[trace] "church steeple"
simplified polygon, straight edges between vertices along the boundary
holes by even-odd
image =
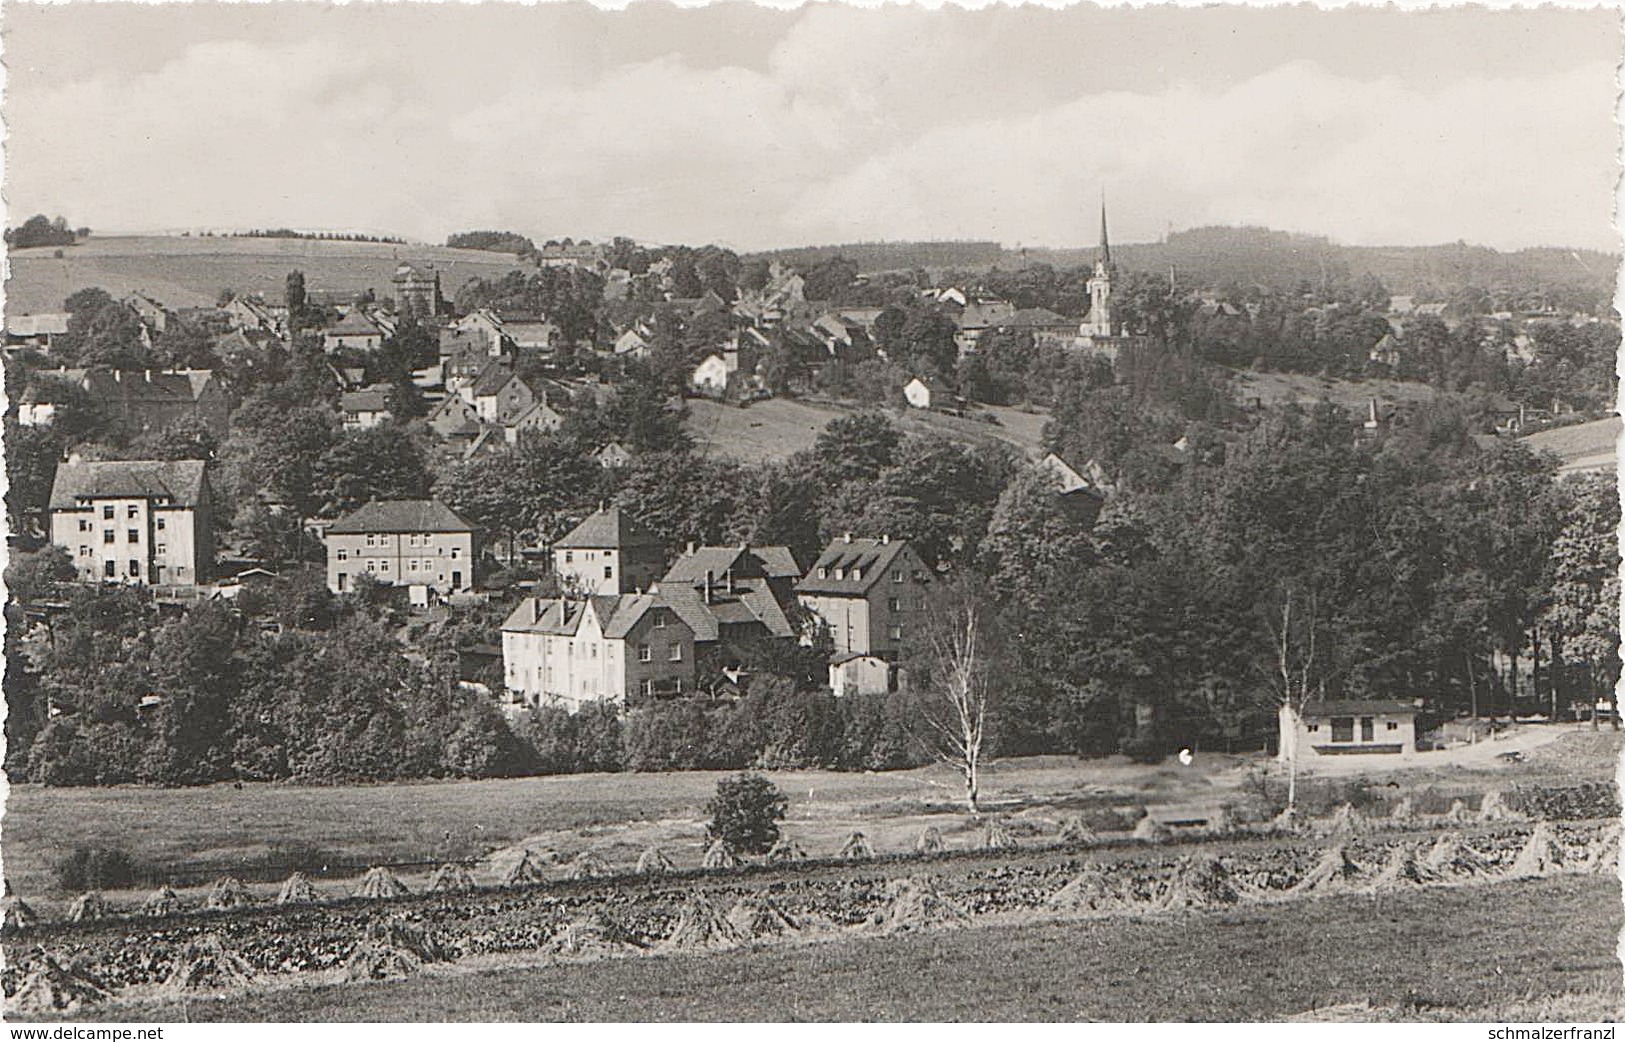
[[[1106,206],[1104,198],[1103,190],[1101,196],[1100,221],[1099,263],[1109,270],[1112,265],[1109,242]]]

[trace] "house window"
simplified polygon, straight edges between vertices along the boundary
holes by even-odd
[[[348,561],[348,552],[346,548],[338,548],[336,552],[336,560],[341,562]]]
[[[653,679],[644,679],[641,683],[640,689],[642,694],[646,696],[652,696],[654,692]]]
[[[389,565],[389,559],[381,559],[379,571],[383,572],[387,572],[390,570]]]
[[[167,552],[167,548],[166,544],[156,544],[156,554],[161,555],[165,555]]]
[[[683,660],[682,644],[673,644],[669,646],[669,661],[675,662],[679,662]]]
[[[905,573],[901,570],[895,570],[892,574],[892,581],[899,584],[905,582]]]
[[[604,568],[604,578],[609,579],[613,578],[613,565],[606,565]]]
[[[79,519],[78,526],[79,531],[84,532],[90,530],[91,527],[88,519]]]
[[[104,562],[104,578],[116,578],[116,561],[109,559]]]
[[[844,568],[836,567],[834,574],[834,578],[839,581],[844,580],[845,576]]]
[[[564,556],[564,562],[567,564],[573,563],[573,552],[566,550]]]
[[[115,534],[113,529],[103,529],[103,540],[104,544],[111,544],[115,542]]]
[[[1307,724],[1307,729],[1308,733],[1318,733],[1319,729],[1319,723]]]
[[[460,551],[458,547],[452,547],[450,553],[451,559],[455,560],[459,559]]]
[[[653,621],[654,628],[665,628],[667,624],[666,615],[662,612],[657,612],[652,615]]]
[[[825,567],[818,567],[817,574],[820,579],[828,578],[828,569]]]
[[[164,517],[159,516],[155,518],[155,526],[157,530],[162,531],[166,529],[166,521]]]
[[[365,536],[365,546],[372,547],[376,545],[375,540],[376,536],[370,533]]]
[[[898,625],[894,625],[888,628],[888,639],[899,642],[902,638],[902,628]]]
[[[1332,742],[1352,742],[1354,738],[1354,721],[1352,717],[1338,717],[1331,720]]]
[[[132,504],[127,506],[127,519],[134,519],[138,516],[139,510],[137,506]]]
[[[347,581],[348,577],[347,573],[339,572],[337,575],[337,586],[339,591],[342,592],[346,591],[347,587]]]
[[[887,603],[889,611],[898,612],[902,610],[901,600],[898,598],[889,598]]]
[[[103,510],[103,518],[107,520],[113,519],[114,515],[114,507],[111,505],[104,505]]]
[[[374,572],[376,569],[376,562],[372,560],[367,560],[365,564],[366,571],[370,573]]]
[[[127,530],[127,543],[138,543],[140,539],[139,532],[137,529],[132,528]]]
[[[1396,721],[1386,721],[1386,730],[1390,731],[1394,731],[1398,729],[1399,725]]]
[[[131,559],[128,563],[128,573],[130,577],[139,577],[140,573],[140,562],[136,559]]]

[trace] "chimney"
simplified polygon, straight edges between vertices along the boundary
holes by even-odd
[[[152,371],[149,369],[143,370],[143,378],[145,383],[150,384],[151,382]]]
[[[714,578],[713,571],[707,570],[705,574],[704,587],[704,601],[708,606],[712,601],[712,589]]]
[[[849,545],[852,541],[852,533],[848,531],[843,534],[843,541]]]
[[[696,544],[692,541],[688,541],[686,548],[686,554],[690,556],[694,555],[696,551]]]
[[[731,567],[725,572],[726,592],[730,595],[734,594],[734,582],[732,569]]]
[[[880,539],[881,545],[889,545],[889,534],[883,533]]]
[[[112,375],[115,383],[121,383],[121,371],[116,368],[112,370]]]

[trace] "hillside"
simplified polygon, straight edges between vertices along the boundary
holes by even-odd
[[[1618,415],[1581,424],[1539,432],[1524,439],[1530,447],[1555,453],[1564,460],[1559,470],[1565,473],[1610,469],[1615,468],[1618,454],[1618,442],[1625,424]]]
[[[1431,401],[1436,394],[1428,384],[1382,379],[1352,380],[1321,377],[1305,374],[1219,370],[1228,375],[1231,393],[1236,402],[1244,404],[1257,397],[1266,409],[1291,402],[1307,405],[1328,401],[1353,414],[1364,414],[1372,397],[1384,406],[1407,403]]]
[[[812,445],[819,432],[835,417],[857,410],[858,406],[774,398],[741,408],[699,399],[690,401],[686,427],[700,448],[707,453],[746,462],[779,461]],[[907,433],[938,436],[964,444],[1008,443],[1028,455],[1037,455],[1047,415],[985,405],[977,410],[997,418],[998,424],[912,409],[887,410],[893,421]]]
[[[315,293],[352,293],[371,288],[381,296],[391,293],[391,276],[400,261],[434,265],[441,272],[444,291],[449,298],[470,278],[500,276],[519,264],[513,255],[433,246],[292,239],[145,236],[94,238],[59,251],[49,247],[11,251],[5,306],[7,314],[26,314],[61,310],[63,299],[77,289],[96,285],[116,296],[140,290],[173,307],[212,305],[224,287],[245,294],[259,292],[269,300],[281,301],[286,274],[295,267],[304,272],[308,289]]]

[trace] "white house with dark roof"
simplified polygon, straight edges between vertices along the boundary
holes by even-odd
[[[353,592],[362,573],[385,585],[428,587],[445,594],[474,588],[480,535],[475,527],[438,500],[387,500],[371,502],[325,528],[328,588],[335,593]]]
[[[1335,700],[1310,702],[1297,711],[1284,705],[1279,711],[1278,757],[1284,761],[1296,757],[1299,762],[1324,756],[1359,754],[1407,755],[1417,753],[1416,727],[1417,705],[1411,702],[1392,700]]]
[[[887,538],[867,539],[847,535],[832,542],[794,588],[800,606],[828,626],[836,655],[852,652],[877,655],[895,664],[918,629],[925,611],[930,576],[927,567],[906,541]]]
[[[392,417],[388,402],[390,387],[386,384],[378,384],[340,394],[339,409],[344,429],[361,430],[374,428],[388,422]]]
[[[373,351],[381,347],[385,332],[358,308],[353,308],[337,322],[322,329],[323,350],[330,353],[345,348]]]
[[[694,690],[695,662],[694,633],[667,601],[656,593],[552,598],[526,597],[502,624],[504,682],[511,695],[532,705],[557,704],[574,712],[585,702],[604,701],[631,708],[657,699],[681,696]]]
[[[58,465],[49,502],[51,542],[67,550],[83,582],[101,581],[154,586],[192,586],[208,579],[214,563],[209,487],[203,460],[66,462]]]
[[[664,550],[659,540],[632,517],[618,507],[608,507],[592,514],[552,545],[553,565],[561,587],[578,594],[625,594],[644,591],[653,587],[661,575]]]

